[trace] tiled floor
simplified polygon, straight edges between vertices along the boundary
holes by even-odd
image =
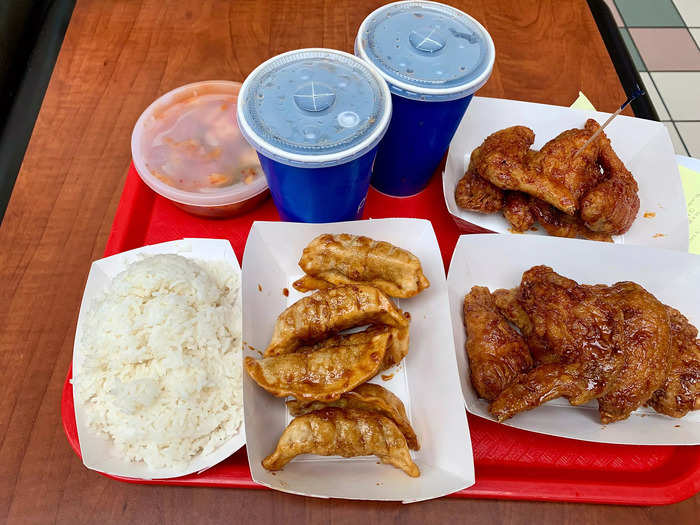
[[[666,125],[677,153],[700,158],[700,0],[605,0],[612,12],[626,45],[659,117]]]

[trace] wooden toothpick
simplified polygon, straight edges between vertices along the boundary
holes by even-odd
[[[574,155],[573,158],[577,157],[589,144],[595,140],[598,136],[613,119],[617,116],[634,100],[640,96],[644,95],[645,91],[641,89],[637,85],[637,88],[633,94],[621,105],[619,109],[614,112],[605,122],[586,142]]]

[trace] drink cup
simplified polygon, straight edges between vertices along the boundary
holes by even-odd
[[[376,69],[351,54],[329,49],[302,49],[281,54],[261,64],[246,79],[239,94],[237,112],[239,127],[244,137],[256,149],[274,201],[283,220],[299,222],[331,222],[358,219],[362,213],[369,185],[371,170],[379,142],[386,131],[391,117],[391,97],[387,85]]]
[[[391,123],[379,146],[370,183],[378,190],[391,196],[411,196],[424,189],[441,160],[475,92],[486,83],[492,71],[495,58],[494,44],[486,29],[472,17],[452,7],[430,1],[403,1],[386,5],[374,11],[361,24],[355,43],[355,54],[375,66],[389,85],[393,108]]]

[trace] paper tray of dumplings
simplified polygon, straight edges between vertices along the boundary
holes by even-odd
[[[298,265],[304,247],[320,234],[341,234],[361,235],[391,243],[416,255],[431,286],[411,298],[394,299],[396,306],[410,317],[408,354],[396,365],[382,371],[368,382],[389,391],[403,403],[408,421],[415,432],[421,448],[410,451],[411,460],[420,471],[420,476],[414,477],[391,465],[381,463],[377,456],[344,457],[307,454],[297,456],[280,470],[272,471],[264,468],[261,462],[276,449],[280,437],[293,419],[285,403],[289,398],[275,397],[256,384],[248,375],[244,373],[244,401],[248,459],[253,480],[258,483],[282,491],[314,497],[413,502],[444,496],[474,484],[473,456],[454,352],[444,268],[435,234],[430,221],[414,219],[382,219],[328,224],[304,224],[269,222],[254,222],[249,235],[243,260],[243,356],[259,360],[271,340],[278,316],[288,307],[306,295],[295,290],[292,284],[305,274]],[[326,437],[310,435],[305,431],[298,434],[300,440],[320,440],[320,446],[333,445],[323,442]],[[362,441],[362,428],[354,428],[350,422],[343,432],[353,433]]]
[[[512,289],[519,286],[524,272],[535,266],[546,265],[559,274],[580,284],[601,284],[610,285],[623,281],[631,281],[640,285],[662,303],[680,311],[693,326],[700,326],[700,305],[697,292],[700,288],[700,256],[681,252],[638,246],[624,246],[580,240],[537,237],[480,234],[461,236],[455,248],[448,275],[449,297],[455,348],[465,404],[470,413],[493,421],[488,402],[478,396],[470,379],[469,363],[465,349],[466,337],[463,321],[463,307],[465,296],[475,286],[487,287],[492,293],[498,289]],[[700,413],[692,410],[680,419],[660,414],[642,403],[624,420],[602,425],[596,400],[581,406],[572,406],[562,397],[530,410],[519,413],[501,423],[515,428],[556,436],[603,443],[641,445],[700,445]],[[557,312],[558,304],[549,303],[541,308]],[[644,370],[639,370],[638,382],[646,381]]]

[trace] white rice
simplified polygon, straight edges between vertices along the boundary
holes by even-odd
[[[88,423],[92,428],[112,439],[119,453],[134,462],[143,461],[152,468],[184,467],[194,456],[208,454],[239,432],[243,412],[241,366],[241,311],[238,276],[227,263],[195,262],[178,255],[155,255],[130,264],[127,269],[115,277],[106,293],[91,309],[81,326],[80,347],[84,360],[78,368],[74,382],[76,399],[85,404]]]

